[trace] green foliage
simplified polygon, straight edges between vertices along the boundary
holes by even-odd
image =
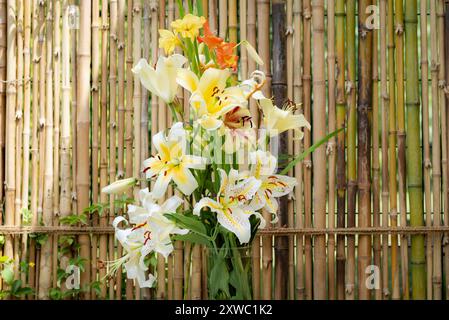
[[[14,297],[19,298],[26,295],[34,294],[34,290],[27,286],[23,286],[21,279],[15,279],[14,270],[14,261],[6,256],[0,256],[0,276],[7,285],[9,287],[5,290],[0,291],[0,299],[4,299],[10,297]],[[29,267],[29,263],[23,261],[19,263],[19,275],[23,273],[27,274]]]
[[[34,233],[29,235],[30,238],[35,240],[35,241],[38,246],[42,246],[48,239],[48,234],[42,233]]]
[[[84,213],[84,212],[81,214],[74,214],[63,217],[59,219],[59,222],[64,225],[69,225],[71,226],[80,224],[81,225],[87,225],[88,221],[87,220],[87,214]]]

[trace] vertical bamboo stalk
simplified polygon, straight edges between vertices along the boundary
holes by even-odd
[[[430,0],[431,37],[431,63],[432,67],[431,71],[432,87],[432,178],[433,186],[432,190],[433,196],[433,223],[436,227],[440,225],[441,204],[441,156],[440,133],[440,103],[438,86],[439,76],[439,59],[438,48],[439,42],[438,35],[437,4],[437,0]],[[440,235],[435,235],[432,237],[433,243],[433,267],[432,274],[433,298],[438,300],[441,296],[441,281],[441,268]]]
[[[256,237],[253,242],[252,254],[253,274],[253,278],[252,282],[253,286],[253,299],[260,299],[260,290],[261,286],[260,281],[260,264],[261,238],[257,236]],[[247,3],[247,39],[254,47],[257,43],[256,38],[256,0],[249,0],[243,2]],[[254,101],[250,101],[250,108],[253,120],[255,124],[259,124],[259,113],[257,105]],[[256,68],[256,63],[251,59],[247,59],[247,75],[251,74]]]
[[[90,119],[89,115],[90,99],[90,79],[91,47],[91,2],[86,0],[80,0],[80,25],[79,36],[77,90],[78,100],[77,125],[77,161],[78,165],[76,185],[78,201],[78,214],[81,214],[89,204],[89,139]],[[81,258],[85,259],[88,266],[90,262],[90,246],[89,235],[79,235],[80,253]],[[81,275],[81,287],[89,284],[91,280],[90,268],[86,268]],[[86,292],[81,296],[86,299],[90,299],[90,292]]]
[[[140,129],[141,143],[141,151],[140,164],[147,158],[149,153],[148,136],[149,136],[148,131],[149,127],[148,122],[148,114],[149,98],[149,94],[147,90],[142,90],[141,115]],[[149,1],[144,1],[143,6],[143,41],[142,56],[148,59],[150,55],[150,31],[151,33],[150,24],[150,11]]]
[[[336,50],[337,54],[336,59],[337,86],[336,91],[336,123],[337,129],[345,128],[346,118],[346,105],[345,82],[345,5],[345,1],[341,0],[337,0],[336,5]],[[341,132],[337,137],[337,228],[345,228],[346,174],[345,143],[345,133]],[[337,238],[337,261],[336,265],[337,279],[337,297],[339,300],[344,299],[345,293],[344,282],[345,284],[345,237],[340,235]]]
[[[397,227],[397,189],[396,170],[397,166],[396,159],[396,107],[395,68],[395,60],[394,17],[394,0],[388,0],[388,60],[389,108],[388,112],[389,126],[388,140],[389,162],[389,208],[390,223],[393,228]],[[400,299],[399,279],[398,240],[397,235],[391,235],[391,249],[392,295],[393,299]]]
[[[127,0],[127,13],[126,56],[126,94],[125,117],[125,126],[124,139],[126,148],[125,169],[125,176],[129,177],[133,175],[133,75],[132,71],[133,63],[133,39],[134,41],[133,32],[133,0]],[[127,279],[127,299],[133,299],[134,285],[133,280]],[[132,190],[129,190],[128,197],[132,197]],[[138,158],[140,156],[134,155]]]
[[[270,41],[269,37],[270,23],[270,2],[263,0],[258,0],[257,3],[258,35],[258,51],[264,63],[261,69],[267,76],[267,83],[263,90],[265,96],[271,96],[271,84],[270,55]],[[272,293],[272,270],[273,266],[272,264],[273,260],[272,253],[272,236],[267,236],[262,238],[262,260],[263,286],[262,299],[271,299]],[[270,221],[270,215],[266,212],[264,212],[264,218],[268,221]],[[220,15],[222,12],[220,8]]]
[[[134,85],[133,90],[133,115],[134,113],[133,122],[134,148],[133,169],[132,175],[135,177],[140,177],[141,159],[141,136],[140,132],[141,114],[141,86],[139,81],[133,81]],[[134,0],[132,13],[133,17],[132,19],[133,23],[133,61],[139,61],[142,55],[141,50],[141,29],[142,5],[141,0]],[[134,191],[134,195],[136,198],[138,191],[137,186]],[[137,288],[136,293],[139,291]]]
[[[117,125],[118,129],[118,145],[117,143],[118,151],[118,160],[117,178],[120,179],[124,177],[124,140],[125,118],[125,25],[126,13],[125,0],[118,0],[118,32],[117,46],[118,64],[118,121]]]
[[[428,46],[427,1],[420,1],[420,10],[421,14],[420,19],[421,43],[421,74],[422,106],[423,138],[424,160],[424,178],[425,200],[425,208],[426,226],[430,227],[432,223],[431,218],[431,214],[432,210],[431,205],[431,162],[430,153],[429,120],[429,97],[428,74],[429,67],[428,52]],[[427,299],[432,299],[432,272],[429,271],[432,270],[432,238],[428,235],[426,235],[426,267],[428,271],[427,274]]]
[[[100,177],[100,190],[108,184],[107,168],[108,164],[107,159],[107,122],[108,94],[107,90],[108,72],[108,8],[108,2],[103,0],[101,11],[101,78],[100,101],[100,161],[99,165]],[[101,263],[107,260],[107,235],[101,234],[99,237],[99,259]],[[99,225],[104,228],[107,224],[107,211],[105,211],[99,220]],[[100,288],[101,294],[101,298],[106,298],[106,285],[105,281],[101,281]],[[104,279],[106,272],[105,268],[99,268],[99,280]],[[101,192],[100,197],[100,203],[107,203],[107,195]]]
[[[386,24],[387,14],[387,0],[380,0],[380,53],[381,75],[381,127],[382,135],[381,139],[382,155],[382,208],[382,227],[388,227],[389,190],[388,177],[388,111],[389,101],[387,77],[387,28]],[[388,265],[389,235],[387,234],[382,236],[382,289],[384,298],[388,299],[390,295],[389,286],[389,269]]]
[[[43,213],[42,220],[45,226],[51,226],[53,223],[53,93],[52,89],[53,81],[53,64],[52,60],[53,54],[52,50],[53,42],[53,4],[50,0],[47,4],[46,29],[46,36],[45,40],[46,50],[46,57],[41,57],[46,60],[46,68],[45,77],[46,82],[45,93],[46,97],[45,112],[45,161],[44,170],[45,174],[44,179],[44,188]],[[52,247],[53,235],[48,235],[48,239],[41,246],[39,289],[38,295],[39,299],[48,299],[49,290],[51,286],[52,264]]]
[[[91,90],[92,100],[92,147],[91,152],[92,174],[92,186],[91,190],[93,203],[98,203],[99,183],[99,131],[99,119],[100,97],[99,89],[100,71],[100,4],[99,0],[94,0],[92,3],[92,23],[91,27],[92,37],[92,86]],[[96,234],[93,234],[91,243],[92,253],[92,258],[90,264],[92,279],[96,281],[97,271],[97,242],[98,238]],[[94,214],[92,222],[94,226],[97,226],[99,222],[98,215]],[[92,299],[95,299],[96,294],[94,289],[91,289]]]
[[[53,96],[54,96],[54,120],[53,139],[54,139],[53,152],[53,225],[57,225],[60,213],[59,200],[60,164],[60,107],[61,85],[60,65],[61,53],[61,32],[60,28],[61,18],[60,19],[61,11],[61,1],[57,0],[54,4],[54,35],[52,52],[53,56],[54,84]],[[57,271],[58,265],[58,257],[56,253],[58,249],[58,236],[54,234],[52,248],[53,254],[52,269]],[[54,288],[57,284],[57,277],[54,276],[52,280],[52,285]]]
[[[359,174],[357,182],[358,186],[358,227],[371,227],[371,199],[370,189],[371,185],[370,176],[370,152],[371,144],[369,115],[372,110],[372,53],[373,49],[372,44],[372,29],[366,26],[367,12],[366,8],[371,4],[371,0],[362,0],[359,4],[359,77],[358,99],[357,106],[358,134],[358,164],[357,169]],[[371,263],[371,235],[360,235],[358,239],[358,276],[359,282],[358,289],[359,299],[366,300],[370,298],[370,292],[361,279],[364,279],[366,269]]]
[[[421,154],[415,151],[420,149],[420,129],[419,112],[420,112],[418,72],[417,31],[417,0],[410,0],[405,2],[405,41],[406,45],[405,52],[406,78],[407,133],[407,171],[408,187],[410,203],[410,222],[411,226],[420,226],[424,225],[423,216],[422,175]],[[412,295],[413,299],[424,299],[426,295],[424,235],[412,235],[411,239],[412,243],[411,259],[412,285]]]
[[[316,142],[323,138],[326,133],[326,104],[325,65],[324,52],[325,48],[324,39],[324,0],[312,0],[312,25],[313,47],[314,57],[312,61],[313,77],[313,120],[314,125],[313,136],[313,141]],[[313,182],[313,190],[314,194],[313,201],[314,214],[313,225],[317,228],[326,228],[326,166],[325,147],[323,146],[314,151],[313,156],[313,165],[314,169]],[[326,254],[325,235],[315,236],[314,243],[314,271],[313,275],[314,287],[314,299],[322,300],[327,298],[326,281]]]
[[[77,212],[78,208],[77,204],[76,183],[75,178],[77,175],[77,140],[78,138],[76,133],[77,123],[77,108],[78,104],[77,97],[77,75],[78,77],[77,70],[78,35],[78,29],[80,28],[71,27],[70,35],[71,47],[71,58],[70,56],[71,68],[70,74],[71,76],[71,132],[72,162],[72,189],[72,208],[73,212]],[[76,5],[74,0],[69,0],[69,4],[73,6]],[[68,19],[74,19],[73,16]]]
[[[228,3],[227,5],[228,0],[218,0],[219,4],[219,17],[218,15],[219,24],[218,28],[219,33],[219,37],[225,39],[227,34],[228,23],[227,18],[228,20]]]
[[[328,25],[327,40],[328,54],[327,52],[328,62],[328,129],[329,133],[334,132],[336,128],[336,96],[335,87],[336,89],[335,74],[336,59],[335,52],[335,0],[329,0],[327,3],[327,21]],[[328,141],[327,152],[329,160],[328,168],[328,188],[329,192],[328,197],[328,228],[331,229],[335,228],[335,198],[336,176],[336,153],[335,148],[336,144],[335,137]],[[329,300],[335,300],[336,296],[335,289],[336,289],[335,280],[335,260],[334,256],[335,248],[335,235],[328,235],[328,278]]]
[[[26,0],[24,3],[24,51],[23,49],[24,57],[24,112],[23,135],[23,178],[21,205],[22,210],[29,210],[29,188],[30,156],[30,143],[31,131],[30,129],[31,125],[30,121],[31,111],[31,77],[30,79],[31,71],[31,15],[32,9],[31,4],[31,0]],[[28,258],[28,237],[25,233],[22,237],[22,261],[26,261]],[[26,274],[24,274],[22,278],[22,283],[26,284]]]
[[[286,67],[286,50],[285,21],[286,17],[285,6],[285,0],[273,0],[272,5],[273,47],[273,72],[272,91],[275,98],[275,104],[279,106],[283,104],[287,98]],[[276,262],[275,269],[275,298],[279,300],[286,299],[288,292],[288,239],[285,237],[275,237],[275,258]],[[288,198],[285,196],[280,199],[279,218],[278,227],[282,227],[288,225]],[[288,153],[288,135],[284,133],[280,135],[279,148],[280,155]]]
[[[440,176],[442,173],[442,179],[443,187],[440,200],[440,211],[434,211],[434,221],[436,227],[442,225],[442,211],[441,205],[444,204],[446,208],[446,196],[445,192],[447,184],[447,153],[447,146],[444,142],[446,141],[446,108],[445,83],[445,58],[444,35],[444,0],[438,0],[437,5],[438,29],[436,32],[438,35],[438,67],[438,94],[441,122],[441,138],[443,143],[441,145],[441,163]],[[434,260],[435,274],[433,275],[434,283],[434,299],[441,300],[442,298],[442,279],[443,275],[442,270],[442,238],[440,234],[435,237],[434,247],[435,245]],[[440,131],[436,130],[438,134],[438,139],[440,139]]]
[[[5,129],[6,129],[5,140],[5,225],[13,226],[15,222],[15,166],[16,120],[15,122],[17,84],[16,77],[16,71],[17,67],[16,62],[17,33],[16,14],[16,0],[8,0],[6,9],[7,25],[7,36],[6,59],[8,63],[6,70],[6,120]],[[13,244],[14,238],[10,235],[6,235],[5,239],[4,254],[9,257],[13,257]]]
[[[189,297],[193,300],[200,300],[201,298],[201,288],[202,260],[202,256],[201,247],[198,245],[193,245],[192,254],[192,265],[191,288],[191,297]]]
[[[397,90],[397,123],[398,163],[399,195],[400,221],[401,226],[405,227],[407,224],[406,191],[406,169],[405,148],[406,144],[405,125],[404,85],[404,66],[403,33],[404,25],[403,16],[403,2],[399,0],[395,0],[395,28],[396,40]],[[408,270],[408,237],[405,235],[401,235],[401,260],[402,282],[402,290],[404,299],[409,299]]]
[[[117,72],[117,0],[110,0],[110,30],[109,53],[109,181],[110,183],[116,180],[116,152],[117,114],[117,88],[116,84],[117,80],[116,76]],[[114,299],[115,295],[114,285],[115,285],[117,279],[117,287],[121,286],[121,276],[117,275],[115,279],[111,276],[109,283],[109,299]],[[108,252],[109,260],[113,261],[115,252],[114,235],[109,236]],[[114,218],[115,213],[114,196],[110,195],[110,212],[109,210],[110,219],[109,224],[111,224]],[[121,294],[117,294],[117,299],[120,299]]]
[[[293,57],[293,99],[301,105],[303,101],[302,74],[302,66],[303,48],[301,40],[302,36],[302,3],[298,0],[294,0],[293,7],[293,32],[294,51],[295,53]],[[304,248],[303,235],[296,235],[296,269],[295,298],[302,301],[304,298],[304,255],[303,250]],[[296,217],[295,226],[298,228],[303,228],[304,226],[303,210],[304,206],[303,199],[303,168],[301,163],[298,163],[295,167],[294,174],[298,183],[295,189],[295,205]],[[299,139],[294,142],[294,154],[300,154],[302,151],[302,143]]]
[[[217,0],[209,0],[208,11],[208,19],[210,26],[211,31],[215,34],[217,34],[217,13],[216,15],[217,9]],[[250,1],[252,0],[248,0]]]
[[[16,126],[15,128],[16,132],[15,159],[16,163],[15,172],[16,189],[15,196],[15,225],[17,226],[21,225],[21,199],[22,177],[22,141],[20,138],[23,128],[23,85],[24,81],[23,77],[24,73],[24,66],[23,53],[24,45],[23,40],[24,36],[23,23],[23,17],[24,13],[23,2],[19,2],[17,5],[17,61],[17,71],[16,76],[17,82],[16,86],[17,90],[16,101],[16,109],[15,116]],[[14,270],[16,279],[19,278],[20,247],[21,241],[21,235],[17,235],[14,240]]]
[[[373,187],[373,227],[380,227],[380,172],[379,149],[379,91],[378,50],[378,42],[379,34],[377,30],[373,30],[373,37],[373,94],[372,101],[373,105],[372,122],[372,132],[373,154],[372,158],[373,163],[372,167]],[[381,266],[381,242],[380,235],[374,235],[373,244],[373,248],[374,258],[373,262],[375,266]],[[380,287],[375,289],[375,300],[382,300],[382,292]],[[377,0],[374,2],[377,6]]]
[[[6,0],[0,0],[0,55],[3,59],[0,59],[0,181],[4,182],[4,162],[5,132],[6,100],[6,69],[7,61],[6,57],[7,43],[7,11]],[[3,182],[0,188],[0,199],[4,199],[4,189]],[[0,209],[0,223],[4,224],[3,223],[3,214],[4,210],[3,205]],[[2,282],[0,282],[0,288],[2,288]]]
[[[38,0],[33,0],[33,7],[32,21],[33,28],[32,32],[33,42],[33,74],[32,81],[33,85],[32,90],[32,121],[31,164],[31,190],[30,209],[32,217],[32,224],[33,226],[37,225],[38,217],[37,209],[38,179],[38,157],[39,159],[38,150],[39,146],[38,135],[39,95],[39,57],[40,51],[39,44],[39,11],[40,9]],[[36,263],[35,259],[36,255],[35,248],[35,241],[31,239],[29,248],[30,256],[29,261]],[[32,288],[35,288],[36,268],[32,268],[30,271],[28,283]]]
[[[355,31],[356,1],[350,0],[346,2],[347,8],[347,29],[346,34],[348,35],[347,42],[348,47],[347,51],[348,67],[348,86],[349,90],[348,95],[349,112],[348,119],[348,191],[348,197],[347,202],[348,208],[347,227],[355,227],[355,212],[356,204],[357,182],[356,141],[356,132],[357,128],[356,115],[356,46]],[[346,294],[346,299],[351,300],[355,299],[355,273],[356,269],[355,264],[355,236],[352,235],[347,237],[348,246],[347,253]]]
[[[71,155],[70,151],[71,147],[71,114],[70,107],[71,91],[70,72],[71,62],[70,60],[71,44],[69,24],[69,2],[65,0],[63,5],[62,28],[62,43],[61,58],[62,72],[61,76],[62,84],[62,99],[61,122],[61,142],[60,146],[61,178],[60,213],[60,217],[65,217],[72,214],[72,187],[71,164]],[[60,257],[60,262],[61,268],[65,270],[70,258],[70,254],[66,253]]]
[[[304,99],[303,103],[304,107],[304,117],[311,123],[311,55],[312,51],[311,46],[311,20],[312,16],[311,5],[311,0],[303,0],[303,7],[304,27],[303,36],[304,50],[303,73],[303,79]],[[309,154],[304,161],[304,204],[305,216],[304,223],[306,228],[312,227],[312,164],[311,157]],[[309,300],[312,299],[313,282],[312,275],[312,238],[306,235],[305,240],[305,298]],[[304,137],[304,149],[311,147],[311,133],[306,129]]]
[[[286,7],[286,40],[287,72],[286,76],[287,80],[287,98],[292,101],[294,101],[293,92],[293,63],[294,65],[293,56],[293,35],[294,31],[293,26],[293,0],[287,0]],[[295,251],[294,236],[288,236],[288,298],[293,301],[295,294]],[[294,199],[290,194],[288,197],[288,227],[294,227]],[[290,155],[294,154],[294,148],[293,131],[288,131],[288,154]],[[294,167],[288,174],[294,178]]]
[[[445,226],[449,226],[449,164],[447,159],[449,151],[447,147],[449,136],[448,134],[449,114],[446,107],[444,112],[447,117],[442,118],[443,124],[442,129],[442,143],[444,147],[444,158],[445,163],[443,167],[444,176],[443,179],[443,183],[444,223]],[[446,0],[445,5],[444,28],[444,51],[446,62],[449,57],[449,4]],[[444,261],[444,272],[446,285],[449,280],[449,234],[445,233],[443,236],[443,250],[445,258]],[[447,84],[449,80],[449,67],[445,65],[445,77],[446,91],[447,89]],[[449,299],[449,291],[446,289],[446,299]],[[448,98],[446,95],[446,106],[448,103]]]
[[[238,38],[237,40],[238,28],[237,30],[238,25],[237,4],[237,0],[228,0],[228,4],[229,8],[228,17],[229,20],[228,23],[229,41],[232,42],[237,43]]]

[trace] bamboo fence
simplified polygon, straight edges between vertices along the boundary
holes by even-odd
[[[296,155],[336,129],[346,128],[290,171],[298,182],[294,193],[281,199],[278,223],[260,233],[252,245],[254,299],[376,299],[449,299],[449,165],[448,160],[449,86],[449,0],[201,0],[202,14],[209,19],[211,30],[232,42],[247,40],[255,46],[266,64],[259,66],[242,49],[237,77],[242,80],[259,67],[267,76],[266,96],[274,96],[277,106],[289,100],[297,102],[312,126],[301,142],[283,134],[280,145],[281,153]],[[100,194],[101,188],[119,178],[141,175],[141,163],[152,153],[151,135],[170,126],[172,121],[164,103],[143,89],[132,73],[133,64],[143,56],[153,63],[162,52],[158,47],[158,29],[167,27],[179,16],[178,1],[136,0],[0,0],[0,251],[0,255],[14,258],[15,279],[35,290],[20,299],[207,299],[206,260],[202,247],[178,241],[168,260],[160,255],[152,268],[158,274],[157,287],[142,290],[120,270],[114,277],[107,277],[107,263],[120,257],[122,250],[115,240],[111,223],[117,214],[126,214],[126,199]],[[66,268],[71,265],[81,266],[81,288],[76,290],[66,286]],[[188,93],[180,89],[179,95],[188,111]],[[129,199],[137,194],[137,187],[126,195]],[[0,279],[0,292],[9,286]]]

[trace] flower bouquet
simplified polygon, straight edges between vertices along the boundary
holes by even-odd
[[[123,265],[129,279],[135,279],[140,287],[153,287],[156,276],[149,273],[149,261],[157,254],[167,257],[173,250],[173,240],[181,240],[203,245],[207,253],[208,277],[208,295],[210,299],[251,299],[251,261],[249,254],[252,242],[258,230],[275,221],[278,208],[277,199],[290,193],[296,184],[296,179],[285,175],[301,158],[300,156],[287,165],[281,174],[277,174],[277,149],[276,140],[278,135],[288,130],[293,130],[295,139],[302,139],[302,128],[311,128],[302,114],[295,113],[297,106],[290,102],[282,108],[275,106],[270,98],[265,97],[261,90],[266,82],[264,72],[256,71],[247,79],[241,82],[237,80],[238,49],[244,50],[260,65],[264,64],[249,42],[229,43],[211,33],[207,20],[203,17],[184,12],[180,5],[181,18],[171,23],[171,30],[160,30],[159,46],[165,50],[165,56],[160,56],[154,67],[142,58],[132,70],[144,87],[164,102],[169,108],[174,120],[172,127],[153,136],[151,141],[157,153],[143,162],[142,168],[148,188],[144,188],[138,192],[138,204],[128,205],[127,218],[118,215],[113,222],[116,237],[124,249],[125,255],[112,263],[110,270],[114,271]],[[115,182],[102,190],[107,193],[118,193],[140,182],[136,177]],[[188,117],[177,96],[180,87],[190,93]],[[252,119],[249,104],[251,100],[257,105],[261,114],[261,125],[259,129]],[[167,197],[167,188],[171,185],[175,196]]]

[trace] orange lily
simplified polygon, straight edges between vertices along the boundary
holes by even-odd
[[[218,47],[223,43],[223,39],[214,35],[215,34],[211,32],[209,24],[207,20],[206,21],[203,26],[204,30],[204,37],[198,36],[198,41],[201,43],[205,43],[206,46],[211,50],[212,50]]]
[[[235,71],[237,68],[238,56],[234,54],[234,50],[237,44],[233,43],[227,43],[223,42],[220,46],[216,48],[217,61],[221,68],[231,68]]]

